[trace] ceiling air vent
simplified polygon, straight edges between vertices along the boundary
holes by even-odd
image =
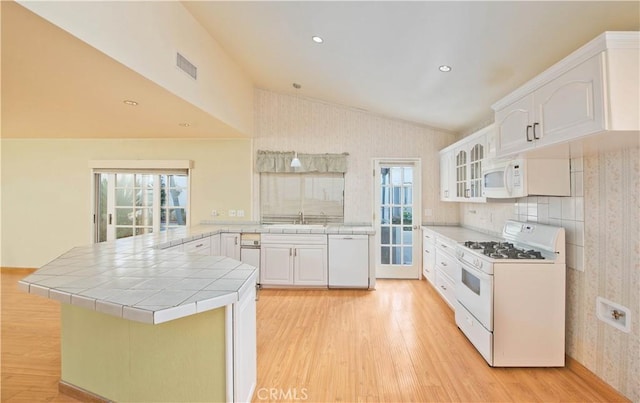
[[[197,67],[187,60],[184,56],[179,53],[177,53],[177,67],[178,67],[185,72],[195,80],[196,78],[197,80]]]

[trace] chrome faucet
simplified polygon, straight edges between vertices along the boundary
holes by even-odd
[[[299,224],[304,224],[304,215],[303,211],[299,211]]]

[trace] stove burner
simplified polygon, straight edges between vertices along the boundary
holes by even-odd
[[[502,241],[498,242],[494,241],[481,242],[471,241],[467,241],[463,244],[469,248],[475,250],[482,251],[483,254],[491,258],[498,259],[545,259],[540,252],[532,249],[530,250],[526,250],[515,247],[513,243]]]

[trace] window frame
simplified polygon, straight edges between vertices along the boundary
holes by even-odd
[[[187,198],[185,206],[186,213],[185,226],[191,226],[191,195],[192,191],[191,186],[193,162],[190,160],[90,160],[89,165],[91,178],[90,223],[90,238],[92,243],[98,243],[100,238],[98,218],[100,213],[98,202],[100,195],[99,182],[101,174],[131,173],[140,174],[164,175],[179,174],[187,176]],[[157,203],[158,211],[162,211],[159,195],[156,199],[154,196],[154,209]],[[160,216],[154,217],[154,228],[157,220],[159,231],[163,231],[160,225]],[[170,229],[176,227],[165,227],[164,230]]]

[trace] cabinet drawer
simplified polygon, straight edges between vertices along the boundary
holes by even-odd
[[[452,257],[455,257],[455,248],[456,244],[452,241],[447,238],[442,237],[438,237],[436,241],[436,245],[439,250],[447,254]]]
[[[447,254],[442,252],[438,249],[436,252],[436,269],[441,271],[444,273],[454,281],[458,281],[460,278],[460,270],[458,261]]]
[[[422,230],[423,234],[423,243],[427,243],[427,242],[431,243],[435,243],[436,237],[434,233],[429,230],[425,229]]]
[[[454,308],[456,300],[455,294],[455,290],[453,281],[445,275],[439,270],[436,270],[435,276],[436,288],[450,306]]]
[[[185,253],[197,254],[208,255],[210,254],[211,242],[210,237],[205,237],[207,238],[203,238],[188,242],[183,244]]]

